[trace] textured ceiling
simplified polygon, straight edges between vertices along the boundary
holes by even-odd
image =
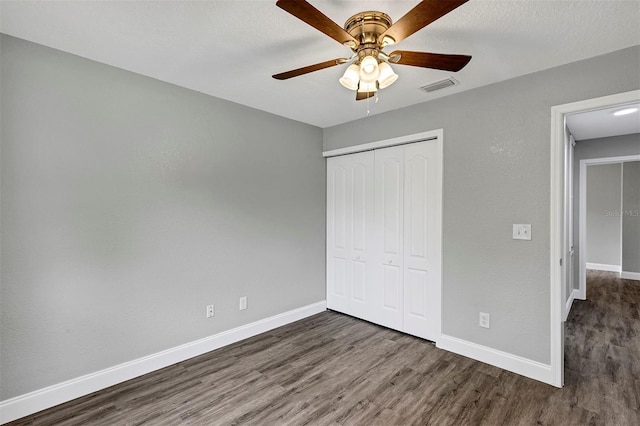
[[[344,66],[335,67],[285,81],[274,81],[272,74],[348,55],[351,51],[275,6],[275,0],[245,1],[17,1],[1,0],[0,5],[0,31],[21,38],[218,97],[318,126],[325,127],[367,116],[367,101],[355,102],[354,93],[343,88],[337,81],[344,71]],[[403,66],[393,66],[400,78],[394,85],[380,92],[379,102],[368,106],[371,114],[381,113],[525,74],[640,44],[640,0],[577,0],[472,0],[395,46],[399,49],[473,55],[473,59],[461,72],[453,73]],[[366,1],[310,0],[312,4],[341,26],[354,13],[372,9],[384,11],[396,21],[414,6],[418,1]],[[424,93],[419,87],[451,75],[459,81],[460,85],[429,94]]]

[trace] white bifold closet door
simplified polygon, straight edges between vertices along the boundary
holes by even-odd
[[[439,330],[441,271],[441,152],[437,141],[426,141],[328,159],[327,272],[327,303],[329,308],[434,341]]]
[[[375,208],[374,242],[375,246],[374,265],[370,282],[374,294],[373,307],[377,323],[393,329],[402,330],[403,316],[403,227],[404,219],[403,215],[404,195],[403,191],[404,173],[404,146],[398,146],[375,151]]]
[[[371,274],[369,262],[374,251],[372,247],[374,189],[374,152],[371,151],[344,156],[329,158],[327,164],[327,186],[328,200],[327,223],[327,301],[329,308],[368,320],[373,321],[370,310],[373,305],[371,290],[369,283]]]

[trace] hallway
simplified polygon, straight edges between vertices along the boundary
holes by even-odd
[[[570,404],[600,414],[602,421],[606,424],[634,424],[630,419],[635,419],[636,425],[640,422],[640,281],[618,279],[616,273],[588,270],[587,275],[587,301],[576,300],[566,324],[565,333],[565,381],[564,396]]]

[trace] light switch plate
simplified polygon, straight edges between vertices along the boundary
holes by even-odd
[[[531,224],[513,224],[513,239],[516,240],[531,240]]]

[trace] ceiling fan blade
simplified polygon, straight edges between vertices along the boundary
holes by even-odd
[[[348,33],[340,26],[326,16],[313,6],[304,0],[278,0],[276,3],[277,6],[286,11],[325,34],[342,44],[346,44],[350,47],[354,47],[358,44],[357,40]]]
[[[376,93],[377,92],[356,92],[356,101],[363,100],[374,97]]]
[[[423,0],[390,27],[380,36],[380,41],[386,36],[391,37],[396,43],[404,39],[455,9],[469,0]]]
[[[335,66],[339,64],[343,63],[344,58],[337,58],[339,59],[334,59],[308,66],[273,75],[272,78],[279,80],[283,80],[302,75],[316,71]]]
[[[472,57],[467,55],[462,55],[442,54],[422,52],[404,51],[397,50],[393,52],[388,56],[392,57],[399,54],[400,58],[395,63],[399,64],[450,71],[456,72],[460,70],[470,61]]]

